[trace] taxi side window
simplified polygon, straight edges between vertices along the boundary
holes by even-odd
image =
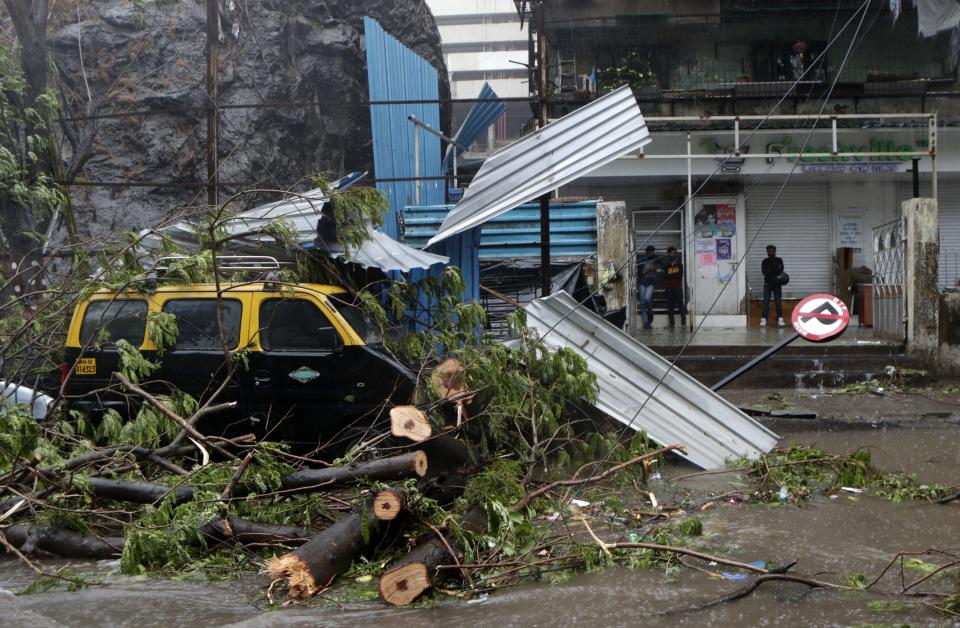
[[[260,309],[260,331],[261,343],[265,349],[272,351],[328,351],[337,348],[340,344],[339,335],[322,311],[313,303],[306,299],[269,299],[262,302]]]
[[[140,347],[144,339],[148,307],[146,301],[125,299],[123,300],[107,300],[93,301],[88,304],[83,317],[80,333],[80,341],[83,346],[91,341],[95,343],[102,340],[112,344],[122,339],[128,342],[135,347]]]
[[[217,321],[217,301],[213,299],[170,299],[163,305],[163,311],[173,314],[176,318],[178,330],[174,351],[181,350],[222,350]],[[222,299],[222,309],[225,341],[229,349],[235,348],[239,341],[242,310],[241,301],[234,299]]]

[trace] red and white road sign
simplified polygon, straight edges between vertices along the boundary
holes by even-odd
[[[850,316],[848,308],[840,298],[829,294],[815,294],[804,298],[792,311],[792,324],[797,333],[806,340],[817,342],[823,342],[831,339],[841,334],[849,324]]]

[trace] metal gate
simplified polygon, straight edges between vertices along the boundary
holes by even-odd
[[[875,264],[873,306],[874,334],[901,340],[905,339],[904,257],[905,245],[903,234],[902,219],[898,219],[873,228]]]

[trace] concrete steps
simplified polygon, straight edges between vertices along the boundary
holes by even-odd
[[[833,345],[796,344],[785,348],[727,386],[727,388],[751,389],[774,388],[795,388],[803,390],[839,387],[851,383],[861,382],[883,376],[888,366],[919,369],[925,367],[921,362],[906,355],[902,345],[883,344]],[[768,348],[767,346],[741,345],[691,345],[685,349],[675,364],[705,385],[712,385]],[[678,346],[650,346],[660,354],[672,362],[682,348]]]

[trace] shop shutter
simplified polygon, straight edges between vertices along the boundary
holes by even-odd
[[[940,225],[940,242],[939,277],[941,289],[955,288],[960,280],[960,181],[945,181],[941,178],[938,186]],[[912,197],[912,181],[903,181],[898,183],[898,209],[901,202]],[[920,197],[929,197],[931,193],[931,185],[929,180],[921,180],[920,185]]]
[[[765,247],[769,244],[777,246],[777,255],[782,258],[790,281],[783,291],[784,298],[801,298],[813,293],[831,291],[833,282],[828,185],[824,183],[797,183],[790,181],[777,199],[781,184],[762,184],[745,190],[747,245],[749,249],[746,260],[748,288],[751,298],[762,298],[763,284],[761,264],[766,255]],[[764,218],[772,205],[772,209],[764,222]]]

